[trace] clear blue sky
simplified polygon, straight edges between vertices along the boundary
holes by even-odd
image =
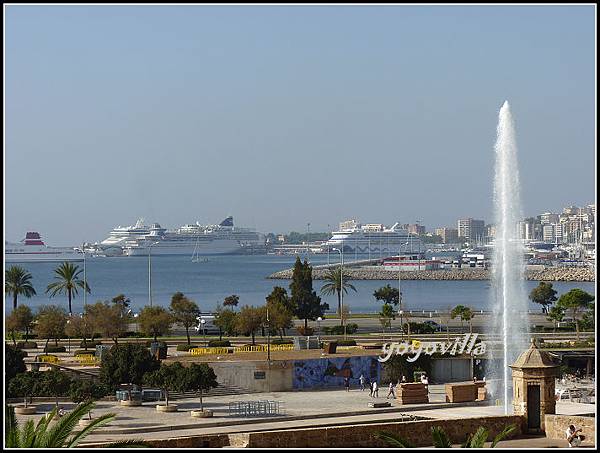
[[[39,230],[51,245],[66,245],[104,239],[114,226],[134,223],[138,216],[172,227],[197,221],[217,222],[231,213],[239,226],[251,226],[265,232],[304,231],[309,221],[313,232],[353,216],[364,222],[422,221],[429,228],[456,225],[456,218],[470,216],[492,222],[493,149],[498,109],[508,98],[516,122],[525,214],[529,215],[595,201],[595,10],[593,6],[347,7],[65,6],[10,6],[5,9],[5,165],[6,240],[20,240],[28,230]]]

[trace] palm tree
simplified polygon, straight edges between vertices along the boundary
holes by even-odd
[[[343,318],[341,308],[341,293],[347,294],[349,288],[356,292],[356,288],[349,282],[347,273],[342,270],[341,265],[332,269],[328,269],[328,271],[323,278],[326,282],[321,289],[321,294],[326,295],[331,295],[336,293],[338,298],[338,313],[340,313],[341,324],[343,324]]]
[[[483,448],[489,436],[489,430],[481,426],[474,434],[468,434],[466,441],[460,446],[463,448]],[[386,442],[390,446],[398,448],[414,448],[414,445],[397,435],[389,432],[380,431],[375,434],[377,438]],[[442,428],[434,425],[431,429],[432,439],[432,443],[435,448],[451,448],[452,444],[451,440]],[[508,436],[516,429],[516,425],[506,425],[504,429],[491,442],[490,448],[494,448],[497,444]]]
[[[21,429],[18,425],[13,406],[6,406],[5,431],[5,447],[10,448],[73,448],[96,429],[114,420],[116,415],[111,413],[103,415],[92,421],[89,425],[78,432],[73,432],[80,420],[96,406],[90,401],[79,405],[74,409],[63,416],[51,427],[50,422],[56,418],[58,407],[54,408],[47,416],[43,416],[34,427],[34,420],[28,420]],[[127,440],[106,445],[107,448],[147,447],[150,446],[142,441],[134,440]]]
[[[47,287],[46,293],[50,293],[50,297],[54,296],[58,293],[63,293],[68,296],[69,308],[69,314],[72,314],[72,305],[71,303],[73,296],[78,294],[78,287],[82,288],[89,293],[90,289],[86,282],[80,280],[78,276],[83,270],[77,266],[68,262],[64,262],[55,270],[57,282],[50,283]]]
[[[31,283],[32,275],[25,269],[19,266],[12,266],[5,271],[5,293],[13,296],[13,309],[17,308],[18,295],[22,295],[29,298],[37,294]]]

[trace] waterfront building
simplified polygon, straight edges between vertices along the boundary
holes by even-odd
[[[478,220],[471,218],[464,219],[458,219],[458,236],[463,237],[469,241],[475,242],[478,241],[482,241],[485,237],[485,224],[484,220]]]
[[[456,243],[458,240],[458,230],[453,228],[441,227],[443,228],[438,228],[435,230],[435,234],[441,237],[443,242],[443,243],[447,244],[448,243]]]

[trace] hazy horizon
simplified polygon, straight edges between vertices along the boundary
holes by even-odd
[[[324,231],[351,217],[366,223],[423,223],[429,231],[442,226],[456,227],[457,218],[472,217],[491,223],[494,147],[498,110],[508,99],[515,119],[524,213],[529,216],[595,202],[595,6],[253,6],[5,6],[5,240],[18,241],[29,231],[38,231],[49,245],[68,245],[103,240],[116,225],[132,225],[139,216],[168,228],[196,222],[217,223],[232,214],[236,224],[265,232],[314,231]]]

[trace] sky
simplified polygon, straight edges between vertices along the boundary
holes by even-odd
[[[18,241],[29,231],[39,231],[49,245],[70,245],[104,240],[114,226],[134,224],[139,216],[168,228],[196,222],[215,223],[232,214],[236,224],[266,232],[307,231],[326,231],[353,217],[364,223],[422,223],[429,229],[456,225],[457,218],[472,217],[492,221],[494,146],[498,113],[503,102],[508,99],[515,120],[524,211],[527,216],[595,202],[595,6],[151,6],[11,6],[5,7],[5,144],[5,240]]]

